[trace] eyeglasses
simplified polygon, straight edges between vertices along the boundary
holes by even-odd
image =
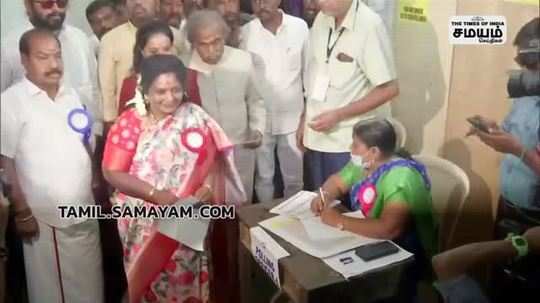
[[[34,1],[34,3],[36,3],[40,4],[41,8],[44,9],[51,9],[55,3],[57,7],[63,9],[61,8],[65,8],[67,5],[68,0],[47,0],[45,1]]]

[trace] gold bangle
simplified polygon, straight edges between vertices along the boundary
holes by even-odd
[[[33,214],[30,214],[30,215],[22,219],[15,219],[15,221],[19,223],[23,223],[28,221],[32,219],[33,218],[34,218]]]
[[[155,187],[152,187],[148,194],[150,196],[148,197],[153,197],[155,193],[156,189]]]

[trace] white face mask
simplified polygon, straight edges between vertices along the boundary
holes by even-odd
[[[366,168],[367,164],[366,162],[365,164],[363,157],[360,155],[356,155],[352,153],[350,155],[352,164],[359,167]]]

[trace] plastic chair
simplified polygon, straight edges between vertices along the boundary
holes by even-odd
[[[439,219],[439,250],[443,250],[450,239],[452,239],[457,225],[458,220],[469,194],[470,186],[470,182],[468,177],[462,169],[453,163],[440,157],[428,155],[417,155],[413,157],[425,165],[432,184],[431,190],[434,209]]]
[[[396,145],[399,148],[403,148],[405,145],[407,137],[407,132],[405,126],[398,120],[394,118],[390,117],[386,119],[392,124],[396,133],[397,140]]]

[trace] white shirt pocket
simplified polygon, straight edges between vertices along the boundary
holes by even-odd
[[[299,71],[301,68],[301,62],[302,58],[301,53],[301,49],[293,48],[292,47],[286,50],[286,60],[285,65],[286,63],[286,69],[290,71]]]
[[[330,62],[328,67],[330,79],[330,86],[337,88],[341,88],[345,86],[352,81],[358,67],[356,60],[348,61],[341,61],[336,58],[332,58]]]

